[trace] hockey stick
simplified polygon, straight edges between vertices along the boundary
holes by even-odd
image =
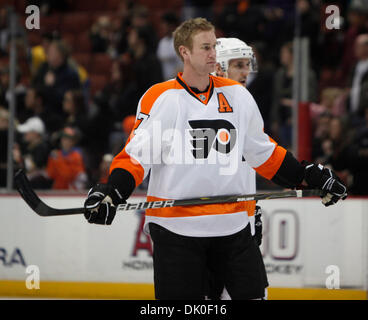
[[[323,191],[311,189],[313,190],[294,190],[275,192],[250,194],[246,195],[232,195],[222,196],[206,197],[177,200],[171,200],[131,203],[121,204],[117,206],[117,211],[139,210],[160,208],[182,206],[188,206],[210,204],[218,204],[239,202],[243,201],[258,200],[275,199],[295,197],[302,197],[321,196]],[[31,188],[30,183],[23,170],[19,170],[15,175],[15,185],[18,191],[26,203],[40,216],[54,216],[78,214],[84,214],[84,207],[77,208],[59,209],[53,208],[44,203]]]

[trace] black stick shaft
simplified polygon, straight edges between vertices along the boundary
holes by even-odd
[[[199,205],[210,204],[216,204],[231,203],[245,201],[258,200],[275,199],[295,197],[301,197],[320,196],[322,191],[316,190],[288,190],[290,191],[285,191],[266,193],[260,193],[244,195],[239,195],[219,196],[195,198],[190,199],[172,200],[157,201],[121,204],[117,207],[117,211],[142,210],[170,207]],[[84,214],[84,207],[63,209],[53,208],[44,203],[33,190],[24,172],[21,170],[15,174],[15,185],[18,191],[24,200],[32,209],[36,213],[41,216],[57,216],[77,214]]]

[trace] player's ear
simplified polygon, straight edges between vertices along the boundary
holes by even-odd
[[[178,47],[179,52],[183,59],[184,61],[187,57],[188,59],[189,48],[188,48],[183,45],[181,45],[180,47],[179,45],[179,49]]]
[[[221,63],[216,63],[215,70],[216,76],[223,77],[225,76],[225,74],[222,70],[220,64]]]

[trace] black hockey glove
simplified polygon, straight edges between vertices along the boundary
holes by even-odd
[[[305,176],[304,178],[308,185],[308,187],[316,188],[325,191],[324,195],[321,196],[322,202],[325,206],[329,206],[335,204],[339,199],[345,200],[347,196],[347,188],[343,183],[331,169],[324,167],[320,164],[313,164],[303,160],[302,164],[305,168]]]
[[[255,209],[255,233],[254,238],[258,246],[260,246],[262,243],[262,226],[263,228],[261,217],[262,211],[260,206],[256,206]]]
[[[126,202],[121,196],[118,191],[111,186],[107,184],[98,184],[90,189],[88,193],[87,198],[84,204],[85,211],[84,215],[88,222],[96,224],[110,225],[115,217],[117,205]]]

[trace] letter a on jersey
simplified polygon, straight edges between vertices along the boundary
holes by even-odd
[[[219,93],[217,94],[218,98],[219,109],[218,107],[218,109],[220,113],[234,112],[231,106],[229,104],[226,98],[223,93]]]

